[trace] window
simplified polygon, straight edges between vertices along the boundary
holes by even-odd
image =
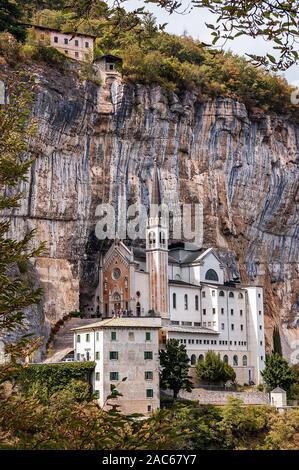
[[[221,290],[219,293],[220,298],[221,297],[224,297],[225,296],[224,291]]]
[[[96,372],[95,376],[95,380],[98,381],[100,380],[100,372]]]
[[[113,280],[117,280],[120,279],[121,275],[121,272],[119,268],[117,267],[115,267],[112,272],[112,276]],[[114,296],[114,300],[117,301],[119,301],[121,297],[120,296],[117,292]]]
[[[81,339],[81,336],[79,335],[77,335],[77,343],[80,343]]]
[[[215,297],[215,290],[212,290],[212,296]]]
[[[75,52],[75,57],[78,58],[79,56],[79,54],[76,50]]]
[[[181,324],[185,326],[192,326],[192,322],[186,321],[182,321]]]
[[[96,332],[96,341],[99,341],[99,332]]]
[[[259,312],[259,316],[261,316],[262,312],[260,310]]]
[[[110,360],[118,360],[118,351],[110,351],[109,356]]]
[[[147,411],[150,412],[152,411],[152,406],[150,405],[147,406]]]
[[[145,380],[153,380],[153,372],[151,371],[145,371]]]
[[[156,241],[155,238],[155,234],[154,232],[150,232],[149,235],[149,243],[150,245],[154,245]]]
[[[234,331],[234,324],[231,324],[231,330]]]
[[[146,389],[146,398],[153,398],[154,395],[153,390],[154,389]]]
[[[77,361],[80,361],[80,353],[77,353],[76,358],[77,356]]]
[[[96,352],[95,355],[95,359],[98,360],[100,359],[100,352]]]
[[[188,297],[186,293],[184,296],[184,306],[185,310],[188,310]]]
[[[66,38],[64,38],[64,44],[67,45],[68,43],[68,39]]]
[[[203,309],[203,315],[206,315],[206,309]]]
[[[261,342],[260,340],[260,346],[264,345],[263,344],[262,340]]]
[[[68,50],[64,50],[64,53],[67,54],[68,54]]]
[[[205,277],[206,280],[214,281],[218,282],[219,280],[218,275],[215,270],[211,269],[209,269],[206,274]]]
[[[212,310],[213,315],[214,314],[216,314],[216,309],[214,307]]]
[[[228,364],[229,360],[228,361],[228,356],[226,355],[224,355],[223,360],[223,362]]]
[[[231,314],[233,317],[234,313],[234,310],[232,308],[231,310]]]
[[[238,366],[238,357],[239,356],[235,355],[233,357],[233,364],[234,366]]]
[[[243,299],[243,293],[239,293],[238,296],[239,299]]]
[[[240,310],[240,316],[243,316],[243,310]]]
[[[194,322],[194,326],[196,327],[200,327],[201,326],[201,322]]]
[[[79,45],[79,41],[77,40],[75,40],[75,46],[78,47]]]
[[[223,323],[221,323],[221,329],[224,330],[225,328],[225,324]]]
[[[95,390],[94,392],[95,396],[97,399],[100,398],[100,391],[99,390]]]
[[[129,332],[128,337],[129,337],[129,341],[134,341],[134,332]]]
[[[146,332],[145,335],[145,340],[147,341],[151,341],[151,333],[150,332]]]
[[[243,331],[243,324],[241,324],[240,327],[241,331]]]
[[[54,36],[54,43],[58,43],[58,37],[56,36]]]
[[[110,381],[118,381],[119,379],[119,373],[117,372],[110,372]]]
[[[191,366],[194,366],[196,363],[196,358],[195,354],[192,354],[191,357]]]
[[[90,342],[90,334],[86,334],[86,342]]]
[[[117,337],[116,334],[117,333],[113,331],[112,333],[111,331],[111,341],[116,341]]]
[[[261,298],[261,294],[259,292],[258,297]]]
[[[89,42],[85,42],[85,47],[88,48],[89,48]]]
[[[245,354],[242,359],[242,362],[243,366],[247,366],[247,357]]]
[[[224,308],[221,308],[221,313],[223,316],[224,312]]]
[[[233,292],[229,292],[229,296],[230,298],[234,298],[234,293]]]
[[[173,293],[172,300],[173,298],[173,309],[176,309],[176,293]]]
[[[206,327],[206,322],[203,322],[203,327]]]
[[[204,359],[204,357],[201,353],[198,358],[199,361],[203,361]]]
[[[144,351],[144,359],[147,360],[151,360],[153,359],[153,355],[152,351]]]
[[[202,297],[205,298],[206,296],[206,292],[204,291],[202,291]]]
[[[195,310],[198,311],[199,309],[199,299],[198,295],[195,295]]]
[[[114,64],[109,64],[109,70],[114,70]]]
[[[259,329],[262,330],[262,325],[261,326],[260,324]]]

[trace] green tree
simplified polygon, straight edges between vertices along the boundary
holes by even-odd
[[[273,330],[273,353],[276,353],[282,356],[282,350],[280,334],[279,329],[276,325]]]
[[[236,1],[228,0],[192,0],[191,3],[180,0],[150,0],[150,3],[154,3],[167,10],[170,14],[174,12],[178,13],[204,8],[215,14],[216,21],[212,24],[206,24],[212,32],[213,39],[212,44],[219,44],[222,39],[222,44],[241,36],[250,36],[254,38],[261,37],[267,41],[272,41],[275,43],[273,50],[278,53],[278,60],[271,53],[265,56],[253,55],[248,56],[258,65],[262,64],[271,67],[275,70],[284,70],[298,62],[299,55],[298,54],[299,33],[298,28],[298,0],[289,0],[285,3],[280,0],[240,0]],[[124,3],[128,0],[120,0]],[[145,0],[139,3],[147,3]],[[86,4],[91,2],[87,0]]]
[[[34,231],[28,232],[21,240],[15,240],[9,236],[10,224],[9,218],[10,210],[18,207],[21,194],[18,190],[19,183],[25,180],[31,164],[31,159],[24,159],[24,155],[28,150],[28,138],[34,134],[34,126],[30,119],[30,107],[32,103],[32,83],[19,74],[13,77],[13,86],[8,84],[9,98],[10,103],[0,106],[0,210],[4,212],[4,218],[0,222],[0,333],[14,330],[24,324],[24,309],[39,302],[41,295],[41,290],[32,288],[26,276],[26,271],[30,263],[31,258],[39,255],[44,248],[44,245],[33,246]],[[36,345],[36,341],[32,342],[25,334],[17,344],[8,345],[6,349],[11,358],[11,363],[0,368],[0,383],[8,378],[12,369],[17,366],[18,360],[28,356]]]
[[[277,387],[280,387],[287,391],[289,390],[292,385],[296,382],[296,374],[289,365],[286,360],[277,353],[273,353],[272,355],[266,357],[265,368],[262,374],[263,379],[269,390],[271,390]]]
[[[179,343],[179,341],[171,338],[166,344],[166,348],[160,351],[160,362],[161,368],[160,381],[162,389],[171,389],[173,392],[173,401],[177,398],[180,390],[185,390],[191,393],[192,387],[191,377],[189,375],[189,364],[190,360],[188,357],[185,346]]]
[[[199,379],[211,383],[215,384],[224,383],[229,380],[234,381],[236,377],[236,375],[233,369],[230,365],[225,362],[221,360],[220,355],[215,353],[214,351],[208,351],[206,355],[204,360],[199,360],[196,365],[196,372]]]
[[[0,31],[11,33],[16,39],[20,40],[24,40],[26,35],[26,30],[25,26],[21,24],[21,22],[23,15],[23,9],[19,3],[11,0],[0,0]]]

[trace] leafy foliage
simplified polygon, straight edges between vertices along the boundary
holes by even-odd
[[[31,165],[32,161],[24,156],[28,149],[28,138],[34,134],[34,123],[30,121],[30,107],[32,103],[33,84],[20,73],[12,74],[11,81],[7,83],[9,98],[9,103],[0,107],[0,209],[5,212],[0,224],[0,332],[14,330],[23,325],[24,317],[24,309],[38,302],[41,296],[41,290],[33,288],[26,274],[26,268],[30,263],[30,258],[37,256],[41,253],[44,247],[43,245],[34,246],[33,240],[34,230],[25,234],[23,239],[17,240],[9,238],[10,220],[6,217],[11,209],[18,207],[21,195],[18,188],[21,182],[26,181],[28,171]],[[35,339],[31,344],[28,336],[24,335],[18,344],[7,345],[6,352],[11,356],[11,363],[0,367],[0,383],[6,380],[12,370],[18,367],[18,361],[28,355],[37,344]]]
[[[208,351],[206,355],[204,360],[199,360],[196,365],[196,369],[197,375],[200,380],[206,381],[210,383],[216,384],[225,382],[229,381],[235,381],[236,375],[232,367],[227,363],[222,361],[219,354],[217,354],[213,351]]]
[[[91,374],[95,366],[94,362],[70,362],[66,363],[55,363],[31,364],[26,368],[22,368],[16,379],[24,392],[28,394],[33,384],[37,384],[46,388],[47,392],[50,394],[54,393],[69,386],[69,382],[72,380],[89,382]]]
[[[241,36],[250,36],[253,38],[261,37],[266,40],[274,42],[273,50],[278,53],[278,59],[271,54],[265,56],[257,55],[248,55],[257,65],[263,64],[275,70],[285,70],[298,61],[298,44],[299,40],[298,23],[298,0],[289,0],[285,3],[280,0],[273,0],[269,1],[265,0],[192,0],[191,4],[180,0],[145,0],[145,3],[153,3],[157,4],[171,13],[200,8],[208,8],[211,13],[214,13],[217,19],[214,24],[206,24],[211,31],[213,37],[212,44],[219,44],[222,39],[222,45],[229,41]],[[124,4],[127,0],[121,0]]]
[[[264,371],[262,373],[263,379],[270,391],[271,390],[277,387],[280,387],[287,391],[290,389],[291,385],[296,382],[296,377],[295,373],[292,369],[288,364],[286,360],[277,353],[273,353],[271,356],[267,356],[266,358]]]
[[[0,3],[0,31],[4,31],[12,34],[16,39],[20,40],[24,40],[26,35],[26,30],[24,26],[21,22],[23,15],[23,10],[21,5],[16,2],[12,0],[2,0]]]
[[[148,449],[152,450],[167,449],[180,449],[187,431],[180,426],[172,411],[160,410],[144,420],[136,420],[134,416],[126,416],[114,409],[107,411],[100,408],[96,401],[86,401],[70,400],[69,391],[61,390],[58,395],[51,395],[47,401],[41,400],[35,395],[31,396],[13,395],[2,401],[0,409],[0,443],[2,440],[2,448],[26,449],[77,450],[137,450]]]
[[[160,350],[160,361],[161,371],[160,380],[162,389],[171,389],[173,392],[173,398],[176,399],[180,390],[185,390],[191,393],[192,387],[191,377],[188,375],[189,369],[189,359],[184,345],[179,343],[178,340],[170,339],[166,344],[165,350]]]

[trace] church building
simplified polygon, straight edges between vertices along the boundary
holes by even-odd
[[[98,288],[96,292],[97,306],[103,320],[111,318],[131,318],[137,324],[145,318],[162,318],[159,337],[159,348],[163,348],[168,339],[174,338],[185,345],[190,359],[191,370],[198,359],[203,359],[207,351],[212,350],[220,354],[221,358],[232,366],[236,373],[237,382],[243,384],[257,384],[261,382],[261,372],[264,368],[265,350],[263,299],[263,287],[244,285],[225,279],[225,267],[212,247],[207,249],[197,249],[185,243],[168,244],[168,228],[160,213],[153,213],[148,219],[146,231],[146,248],[131,248],[119,240],[115,240],[107,252],[101,257]],[[151,192],[151,205],[158,206],[162,204],[158,170],[155,164]],[[84,355],[81,342],[80,348],[81,360]]]

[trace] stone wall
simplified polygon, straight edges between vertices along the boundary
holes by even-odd
[[[269,396],[267,393],[259,392],[243,392],[219,391],[213,391],[201,389],[193,389],[191,393],[185,392],[180,392],[180,397],[191,400],[197,400],[200,404],[204,404],[225,405],[229,397],[232,397],[240,399],[246,404],[251,405],[261,405],[270,404]]]

